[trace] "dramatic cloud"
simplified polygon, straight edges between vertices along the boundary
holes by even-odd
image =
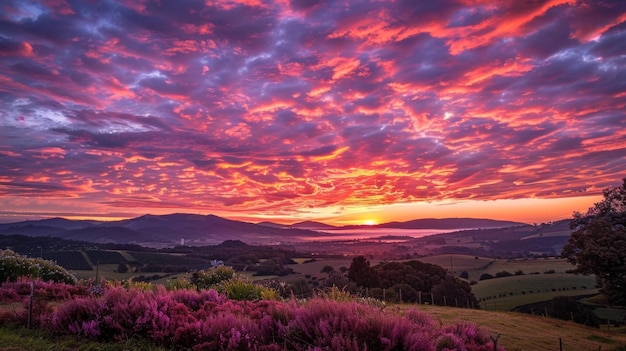
[[[382,205],[475,200],[558,198],[597,195],[602,188],[619,183],[626,171],[626,2],[575,0],[516,1],[276,1],[230,0],[208,1],[13,1],[0,3],[0,206],[8,213],[133,213],[182,211],[256,216],[260,218],[321,218]]]

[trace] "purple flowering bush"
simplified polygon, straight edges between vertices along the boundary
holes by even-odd
[[[95,340],[127,340],[131,338],[141,338],[149,340],[155,344],[178,349],[211,350],[434,350],[492,351],[493,346],[487,335],[473,324],[467,323],[442,326],[429,315],[416,308],[395,312],[355,301],[337,301],[319,296],[307,301],[279,301],[273,300],[241,301],[231,299],[213,289],[200,291],[180,289],[171,291],[161,287],[151,290],[120,286],[106,286],[101,294],[90,293],[90,288],[78,289],[74,295],[66,286],[54,283],[37,283],[39,293],[57,296],[53,304],[34,310],[35,326],[60,335],[74,335]],[[22,312],[0,315],[0,324],[25,324],[26,313]],[[0,296],[15,299],[4,284],[0,289]]]

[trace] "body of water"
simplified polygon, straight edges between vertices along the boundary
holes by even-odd
[[[430,235],[437,234],[447,233],[464,230],[466,229],[407,229],[385,228],[360,228],[356,229],[322,230],[315,230],[321,233],[319,236],[307,237],[303,237],[300,239],[307,241],[341,241],[356,240],[373,239],[385,241],[404,241],[398,238],[383,238],[387,236],[402,237],[418,238]]]

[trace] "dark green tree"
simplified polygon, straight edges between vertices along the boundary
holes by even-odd
[[[120,273],[127,273],[129,269],[128,270],[128,266],[124,263],[119,263],[118,267],[117,268],[117,272]]]
[[[334,272],[334,267],[329,265],[327,265],[322,268],[321,273],[326,273],[330,274],[330,273]]]
[[[473,307],[478,306],[478,302],[475,296],[472,292],[469,284],[455,277],[449,275],[444,278],[444,280],[440,283],[432,288],[432,293],[439,298],[443,299],[444,295],[446,298],[446,304],[451,305],[456,305],[464,307],[469,306]]]
[[[370,263],[365,257],[361,255],[354,258],[351,264],[348,272],[348,276],[350,280],[355,282],[359,286],[369,288],[377,286],[379,281],[378,277],[374,270],[370,267]]]
[[[595,274],[599,286],[610,301],[617,304],[626,304],[626,177],[621,186],[604,190],[604,199],[597,203],[584,214],[574,213],[570,226],[573,231],[568,242],[564,247],[561,255],[577,267],[574,272],[584,274]]]

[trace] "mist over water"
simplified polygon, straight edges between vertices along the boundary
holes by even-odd
[[[309,237],[303,237],[300,239],[307,241],[342,241],[353,240],[378,239],[386,241],[388,236],[402,237],[419,238],[430,235],[454,232],[458,231],[467,230],[462,228],[458,229],[408,229],[386,228],[363,228],[351,229],[323,230],[311,228],[309,229],[319,231],[321,236]],[[396,239],[392,239],[392,241],[403,241]]]

